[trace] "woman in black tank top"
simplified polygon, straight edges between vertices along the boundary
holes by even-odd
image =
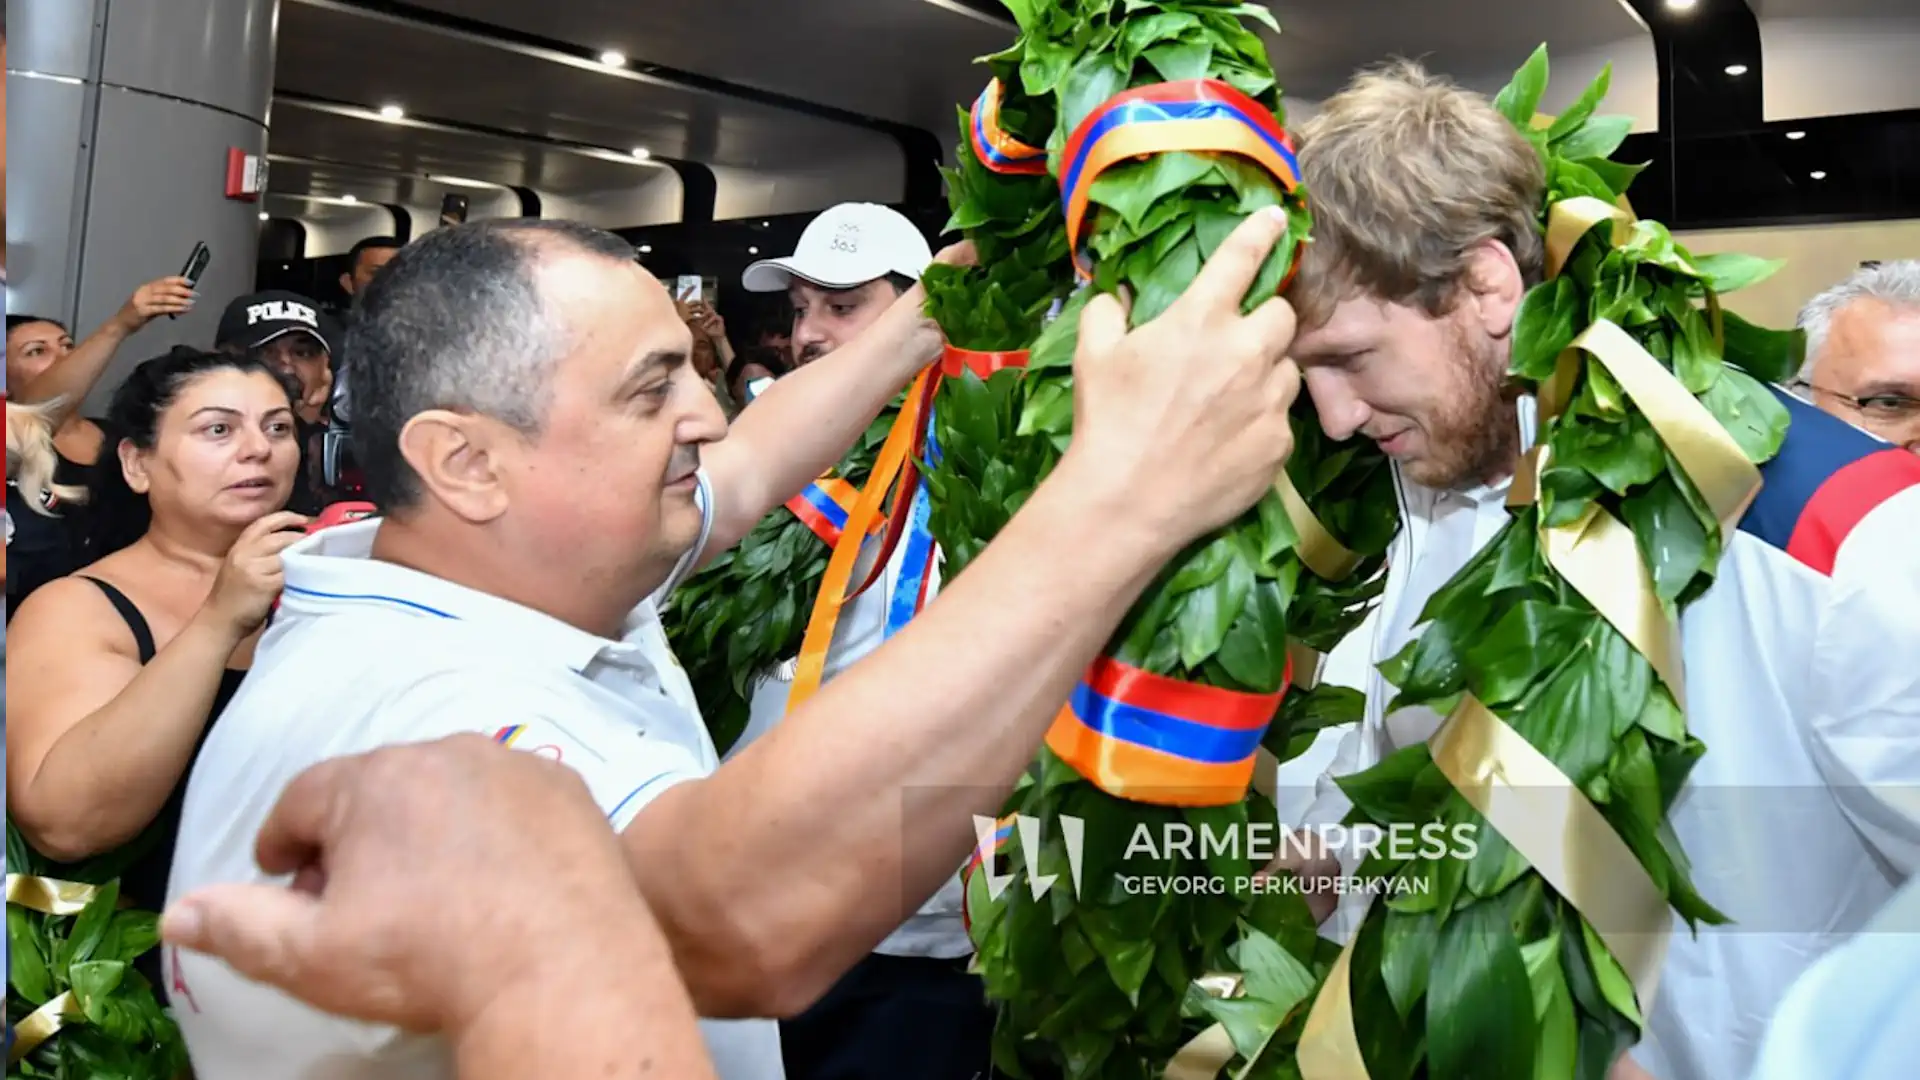
[[[78,489],[83,497],[64,500],[66,506],[46,507],[43,491],[22,492],[9,483],[6,509],[17,530],[8,546],[7,617],[37,588],[134,541],[144,528],[112,530],[87,510],[91,500],[84,497],[100,468],[118,469],[114,447],[119,439],[99,421],[79,415],[78,408],[111,363],[120,346],[157,316],[191,311],[194,295],[190,281],[173,276],[142,284],[115,315],[77,346],[63,323],[40,315],[7,315],[6,372],[10,403],[32,405],[48,411],[56,460],[52,483]],[[34,500],[55,513],[34,513]],[[113,540],[113,546],[101,547],[101,540]]]
[[[122,880],[123,894],[143,910],[162,907],[187,775],[210,724],[237,688],[280,585],[279,552],[299,537],[304,518],[282,512],[299,458],[289,388],[256,359],[178,349],[136,369],[115,396],[108,420],[126,435],[124,481],[151,504],[151,525],[138,541],[72,576],[49,583],[23,605],[8,634],[7,811],[28,841],[50,859],[69,863],[141,840],[143,850]]]

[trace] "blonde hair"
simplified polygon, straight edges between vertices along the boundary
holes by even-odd
[[[1511,251],[1529,285],[1543,276],[1543,239],[1537,223],[1545,187],[1545,168],[1538,152],[1485,98],[1404,59],[1360,74],[1302,128],[1300,158],[1314,219],[1313,242],[1306,248],[1297,282],[1289,295],[1306,327],[1323,324],[1339,301],[1363,292],[1389,302],[1416,305],[1435,317],[1450,309],[1472,248],[1487,241],[1499,241]]]
[[[55,516],[46,504],[48,495],[58,502],[76,504],[86,501],[86,488],[52,483],[57,457],[53,442],[54,426],[52,418],[61,406],[61,400],[55,400],[29,405],[21,405],[8,400],[5,407],[6,449],[6,476],[26,497],[24,501],[33,510],[45,516]]]

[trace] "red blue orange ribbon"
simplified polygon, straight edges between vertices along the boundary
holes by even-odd
[[[1270,695],[1238,692],[1157,675],[1104,656],[1093,663],[1048,732],[1046,742],[1051,750],[1106,793],[1133,801],[1172,806],[1225,805],[1242,800],[1253,777],[1256,756],[1263,737],[1290,683],[1292,670],[1289,659],[1280,689]]]
[[[964,930],[971,935],[971,896],[966,894],[970,892],[972,875],[984,865],[987,858],[996,857],[1009,843],[1015,827],[1016,815],[1008,815],[997,820],[995,830],[992,835],[990,849],[977,844],[972,854],[960,873],[963,893],[961,912]]]
[[[1204,79],[1156,84],[1123,91],[1102,104],[1076,128],[1066,145],[1061,168],[1061,196],[1066,215],[1069,245],[1077,250],[1094,182],[1105,169],[1128,160],[1171,151],[1221,152],[1242,155],[1265,167],[1289,192],[1299,187],[1301,174],[1292,141],[1270,111],[1245,94],[1220,80]],[[1080,275],[1091,277],[1091,267],[1077,258]]]
[[[1030,350],[987,351],[970,350],[948,345],[943,348],[940,370],[942,377],[957,378],[969,370],[984,381],[1000,370],[1011,368],[1025,368],[1029,362]]]
[[[983,165],[993,172],[1012,175],[1044,175],[1047,170],[1045,150],[1019,141],[1004,131],[999,122],[999,113],[1004,91],[1001,82],[997,78],[990,80],[971,108],[969,128],[973,150]]]
[[[848,480],[832,477],[823,477],[811,483],[799,494],[785,504],[814,534],[830,547],[838,543],[850,512],[858,499],[859,491]]]

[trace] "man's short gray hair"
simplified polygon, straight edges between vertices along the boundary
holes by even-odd
[[[421,494],[418,476],[400,454],[399,438],[408,421],[425,410],[444,409],[488,415],[530,435],[538,432],[549,405],[552,367],[570,350],[574,328],[562,324],[541,294],[535,272],[544,252],[566,247],[618,261],[632,261],[634,247],[613,234],[573,222],[519,219],[471,223],[438,229],[401,249],[359,300],[338,359],[354,396],[352,443],[369,498],[387,514],[415,503]]]
[[[1799,376],[1809,380],[1815,359],[1822,351],[1833,320],[1844,306],[1862,299],[1876,299],[1897,307],[1920,308],[1920,260],[1894,260],[1860,268],[1842,281],[1814,297],[1801,312],[1797,323],[1807,334],[1806,361]]]

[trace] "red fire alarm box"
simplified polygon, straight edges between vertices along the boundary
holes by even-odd
[[[230,148],[227,163],[225,196],[229,198],[250,201],[256,200],[265,188],[267,163],[263,155],[249,154],[239,148]]]

